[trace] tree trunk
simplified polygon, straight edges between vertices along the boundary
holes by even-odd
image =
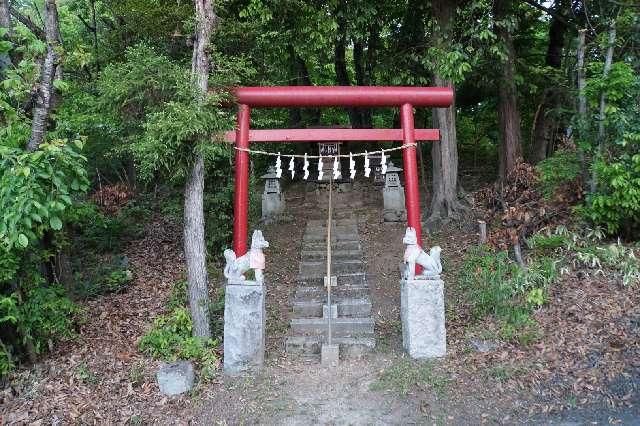
[[[354,41],[353,49],[354,61],[354,68],[356,81],[356,85],[361,86],[365,86],[369,85],[364,63],[365,58],[364,55],[364,44],[360,41]],[[371,108],[357,108],[357,112],[359,116],[360,123],[363,128],[372,128],[372,117]]]
[[[290,44],[289,48],[292,71],[292,74],[295,78],[295,85],[310,86],[314,84],[312,84],[308,68],[306,62],[295,50],[294,46]],[[303,118],[303,113],[310,115],[310,122],[314,125],[319,125],[321,120],[321,112],[319,108],[290,108],[290,120],[293,127],[298,127]]]
[[[605,123],[606,91],[602,90],[600,97],[598,120],[598,144],[596,156],[594,160],[598,160],[603,155],[605,144]],[[616,31],[615,20],[612,19],[610,23],[609,30],[608,44],[603,72],[603,81],[606,81],[611,68],[616,37]],[[595,163],[592,172],[591,188],[591,193],[593,193],[597,190],[598,182],[598,178]]]
[[[506,58],[502,61],[498,86],[498,112],[501,141],[499,152],[499,169],[500,179],[504,181],[509,172],[515,167],[522,158],[520,114],[517,102],[517,93],[514,79],[515,73],[515,50],[512,35],[509,28],[499,22],[507,17],[511,4],[510,0],[494,0],[494,14],[497,22],[496,32],[506,49]]]
[[[552,147],[550,146],[556,124],[554,120],[550,115],[551,111],[558,106],[560,94],[558,86],[552,85],[544,90],[542,101],[534,122],[531,158],[532,162],[536,163],[546,158]],[[560,69],[562,64],[562,54],[567,28],[566,22],[563,17],[565,15],[566,1],[560,0],[556,2],[549,29],[549,39],[547,52],[545,60],[545,64],[549,67],[556,69]]]
[[[27,150],[32,151],[36,150],[43,141],[46,131],[48,117],[50,112],[53,87],[53,82],[57,66],[58,58],[56,51],[59,41],[59,27],[56,0],[46,0],[44,13],[45,21],[45,34],[47,46],[45,59],[42,66],[40,83],[37,90],[36,105],[33,115],[32,123],[31,136],[27,144]]]
[[[7,34],[3,37],[0,37],[0,41],[10,39],[12,28],[11,18],[9,6],[9,0],[0,0],[0,28],[4,28],[7,30]],[[2,81],[6,74],[6,70],[11,64],[11,56],[7,53],[2,53],[0,56],[0,81]]]
[[[458,199],[458,160],[455,104],[455,100],[449,108],[433,108],[433,116],[434,126],[440,129],[440,140],[433,142],[431,151],[433,166],[433,187],[430,213],[427,223],[434,227],[443,220],[458,219],[466,209]],[[457,2],[445,0],[437,0],[432,3],[433,12],[439,31],[439,38],[436,42],[442,45],[446,43],[454,25]],[[434,79],[435,86],[442,87],[453,87],[453,83],[435,74]]]
[[[336,76],[336,81],[339,86],[350,86],[351,84],[347,69],[346,58],[346,43],[347,39],[346,32],[346,24],[344,16],[344,6],[343,1],[339,1],[337,9],[337,22],[338,26],[337,33],[337,37],[335,41],[334,54],[334,65]],[[361,123],[358,111],[354,108],[347,108],[347,111],[350,121],[352,128],[361,128]]]
[[[579,32],[577,50],[577,75],[578,97],[578,132],[580,139],[585,139],[587,134],[587,104],[585,90],[586,86],[585,69],[584,67],[586,39],[586,29],[581,29]],[[586,157],[583,149],[579,148],[579,154],[581,165],[581,174],[584,182],[586,182],[588,176],[587,172]]]
[[[206,264],[206,253],[203,204],[204,182],[204,160],[201,154],[196,154],[192,170],[187,178],[184,191],[184,247],[187,270],[187,277],[190,309],[193,323],[193,333],[195,337],[211,338],[211,332],[209,320],[209,306],[208,283]],[[210,66],[208,48],[215,21],[215,17],[212,0],[196,0],[196,36],[192,59],[192,77],[194,85],[198,88],[201,96],[205,96],[208,90],[208,78]]]

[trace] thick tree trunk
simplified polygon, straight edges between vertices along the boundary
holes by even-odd
[[[598,120],[598,143],[596,156],[595,160],[600,159],[604,152],[605,140],[605,125],[606,93],[604,89],[600,96]],[[608,44],[603,72],[603,81],[606,81],[607,78],[611,69],[616,37],[616,29],[615,20],[611,20],[609,28]],[[597,190],[598,182],[598,178],[596,168],[593,166],[591,185],[590,189],[593,194]]]
[[[0,40],[8,40],[11,35],[12,26],[11,19],[9,4],[9,0],[0,0],[0,28],[6,29],[7,33],[4,37],[0,37]],[[11,56],[7,53],[2,53],[0,56],[0,81],[3,80],[6,74],[6,70],[11,64]]]
[[[546,158],[550,150],[552,149],[551,144],[555,128],[557,127],[555,121],[551,115],[551,111],[557,107],[560,99],[559,87],[551,86],[543,91],[543,98],[536,116],[534,123],[531,158],[532,162],[536,163]],[[545,64],[550,67],[556,69],[560,69],[562,64],[562,54],[567,28],[566,22],[564,18],[566,6],[566,0],[558,0],[554,8],[549,30],[549,39],[547,52],[545,60]]]
[[[461,214],[467,210],[458,199],[458,161],[455,102],[448,108],[437,108],[433,110],[434,126],[440,129],[440,141],[434,141],[432,147],[433,187],[429,218],[427,222],[434,226],[444,220],[459,219]],[[438,0],[432,3],[433,11],[439,30],[440,38],[436,43],[444,44],[450,35],[455,21],[456,1]],[[435,86],[442,87],[453,87],[453,83],[435,74],[434,79]]]
[[[455,104],[448,108],[437,108],[433,110],[434,124],[440,131],[440,140],[433,142],[431,151],[433,172],[433,185],[432,198],[428,223],[436,225],[442,221],[460,219],[462,213],[466,212],[466,207],[458,200],[458,162],[457,139],[455,123]],[[452,86],[451,82],[435,76],[435,85],[439,87]]]
[[[46,127],[51,107],[51,100],[53,92],[53,82],[58,64],[58,59],[56,49],[59,43],[59,27],[56,0],[46,0],[44,13],[45,21],[45,34],[47,46],[46,55],[42,66],[40,82],[37,90],[36,105],[33,115],[32,123],[31,136],[27,144],[27,150],[32,151],[36,150],[43,141],[46,131]]]
[[[186,182],[184,192],[184,247],[187,270],[187,277],[190,309],[193,323],[193,334],[197,337],[210,338],[208,281],[206,265],[206,253],[203,204],[204,182],[204,160],[201,154],[197,154],[191,171]],[[215,21],[215,17],[212,0],[195,0],[196,10],[196,37],[192,59],[192,77],[194,85],[200,90],[200,96],[205,96],[208,89],[208,78],[210,66],[208,48]]]
[[[289,49],[292,74],[295,78],[294,85],[309,86],[313,85],[310,76],[306,62],[295,50],[294,46],[290,44]],[[315,125],[319,125],[321,120],[321,112],[319,108],[308,108],[304,109],[298,108],[290,108],[290,122],[293,127],[298,127],[303,118],[303,113],[308,115],[312,124]]]
[[[365,65],[364,44],[360,41],[355,41],[353,46],[354,64],[354,68],[356,81],[356,85],[361,86],[365,86],[369,85],[368,76],[365,70]],[[372,128],[372,117],[371,108],[359,108],[356,110],[359,115],[360,124],[364,128]]]
[[[517,93],[514,79],[515,73],[515,50],[511,32],[505,25],[497,24],[496,32],[506,49],[506,56],[501,65],[501,70],[498,86],[498,106],[499,128],[501,140],[499,152],[499,169],[500,179],[504,181],[508,174],[518,163],[522,158],[520,114],[517,102]],[[501,21],[507,17],[511,2],[507,0],[494,0],[494,13],[496,21]]]

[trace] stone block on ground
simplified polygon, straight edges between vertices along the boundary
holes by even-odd
[[[265,301],[266,291],[264,285],[259,285],[253,281],[245,281],[241,283],[229,283],[226,287],[225,297],[224,328],[224,372],[232,374],[261,368],[264,362],[265,340],[265,328],[266,318]]]
[[[446,355],[446,335],[444,305],[444,282],[438,278],[428,280],[401,280],[401,314],[403,341],[404,348],[412,358],[416,359],[442,357]]]
[[[161,393],[171,396],[178,395],[191,390],[193,386],[195,377],[193,363],[186,361],[177,362],[163,365],[156,374],[156,376]]]
[[[328,345],[330,344],[323,344],[321,347],[321,364],[324,366],[337,366],[339,359],[339,346],[336,344]]]

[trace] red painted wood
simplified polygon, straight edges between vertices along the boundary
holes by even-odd
[[[249,154],[245,151],[236,150],[235,157],[235,178],[234,211],[233,249],[237,257],[246,254],[247,250],[248,224],[248,213],[249,161]],[[242,148],[249,148],[249,142],[250,106],[241,103],[238,107],[236,137],[236,146]]]
[[[271,130],[249,130],[249,142],[307,142],[330,141],[399,141],[403,140],[403,136],[402,129],[275,129]],[[439,140],[439,129],[415,129],[415,140],[424,141],[428,141]],[[227,131],[224,138],[228,142],[235,142],[236,135],[236,131]]]
[[[447,107],[451,105],[453,98],[453,89],[445,87],[409,87],[387,86],[277,86],[273,87],[239,87],[233,90],[237,101],[241,104],[246,104],[252,107],[320,107],[343,106],[381,107],[400,106],[407,103],[417,107]]]
[[[403,154],[403,161],[405,180],[405,202],[407,213],[407,220],[408,226],[415,228],[418,245],[422,246],[421,233],[420,201],[419,198],[419,186],[416,155],[416,147],[410,147],[402,150]],[[407,103],[402,105],[400,109],[400,120],[403,133],[403,144],[411,144],[415,142],[414,127],[414,118],[412,105]],[[422,273],[422,267],[416,264],[416,275]]]

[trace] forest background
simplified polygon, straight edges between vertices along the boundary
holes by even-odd
[[[441,141],[420,146],[425,219],[433,228],[469,217],[469,193],[487,187],[496,194],[522,176],[522,160],[534,166],[538,192],[553,199],[559,188],[569,204],[572,223],[602,229],[611,237],[633,241],[640,227],[640,8],[632,1],[529,0],[331,1],[262,0],[209,2],[140,0],[0,0],[0,375],[5,375],[22,362],[32,362],[62,339],[73,337],[79,315],[78,301],[125,289],[133,277],[121,247],[142,232],[142,225],[157,213],[184,222],[187,279],[181,291],[189,294],[191,310],[181,307],[141,344],[141,349],[162,357],[179,347],[179,356],[211,361],[219,327],[213,315],[221,306],[197,301],[208,295],[209,276],[219,274],[220,255],[231,237],[233,148],[217,141],[219,132],[234,128],[234,109],[218,106],[230,98],[228,89],[237,85],[371,85],[452,86],[457,96],[452,108],[416,111],[416,126],[440,128]],[[257,110],[252,118],[252,128],[347,126],[355,128],[399,128],[397,110],[318,108]],[[518,246],[537,228],[518,216],[531,213],[525,209],[511,212],[517,222],[495,246],[503,251]],[[257,194],[257,179],[267,167],[266,159],[255,157],[252,168],[252,195]],[[284,153],[300,148],[285,144],[273,148]],[[538,226],[550,218],[539,212]]]

